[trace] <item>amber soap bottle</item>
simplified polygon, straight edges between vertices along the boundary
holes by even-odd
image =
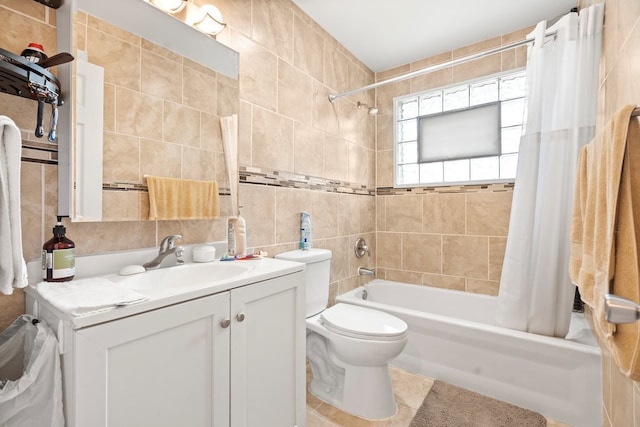
[[[53,228],[53,237],[44,244],[42,250],[42,280],[50,282],[60,282],[69,281],[73,279],[75,275],[75,253],[76,251],[74,242],[69,239],[65,236],[66,230],[61,221],[61,217],[58,217],[58,222]]]

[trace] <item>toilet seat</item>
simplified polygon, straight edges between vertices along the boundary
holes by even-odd
[[[338,303],[322,312],[319,319],[321,324],[327,329],[337,334],[354,338],[366,340],[382,340],[389,341],[403,339],[407,334],[408,325],[402,320],[390,314],[381,311],[349,304]]]

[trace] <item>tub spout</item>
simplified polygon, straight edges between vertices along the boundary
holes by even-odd
[[[357,271],[358,275],[371,275],[375,276],[375,271],[372,269],[362,267],[358,267]]]

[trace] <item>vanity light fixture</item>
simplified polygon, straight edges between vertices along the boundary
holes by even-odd
[[[183,10],[186,5],[187,5],[188,1],[186,0],[146,0],[150,3],[154,5],[164,11],[170,14],[175,14]]]
[[[224,23],[222,15],[218,8],[210,4],[205,4],[199,7],[190,2],[187,7],[187,18],[186,23],[192,26],[200,31],[212,36],[216,35],[224,29],[228,24]]]

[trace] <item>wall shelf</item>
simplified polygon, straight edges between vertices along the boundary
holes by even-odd
[[[0,49],[0,92],[40,101],[52,104],[62,105],[63,101],[60,96],[60,83],[55,76],[45,69],[36,64],[3,49]]]

